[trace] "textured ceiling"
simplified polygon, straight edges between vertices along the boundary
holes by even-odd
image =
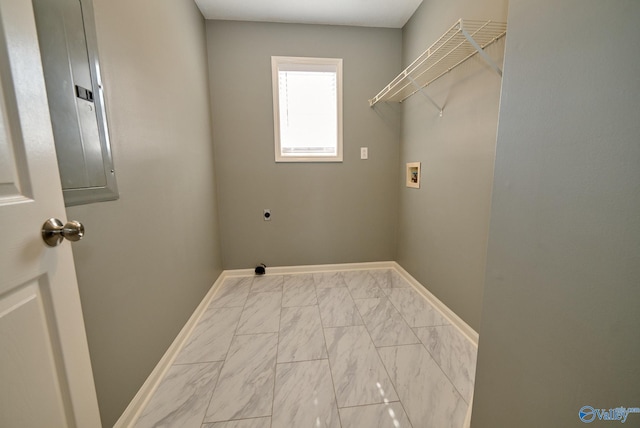
[[[376,27],[402,28],[423,0],[194,0],[206,19],[276,22],[315,24],[346,25]]]

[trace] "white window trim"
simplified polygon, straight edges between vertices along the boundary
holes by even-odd
[[[275,162],[343,162],[343,111],[342,76],[342,58],[336,58],[289,57],[279,56],[272,56],[272,78],[273,100],[274,124],[275,156]],[[282,156],[280,144],[279,89],[278,71],[281,65],[285,65],[289,69],[297,65],[304,69],[306,65],[316,66],[320,68],[324,65],[336,68],[337,116],[337,151],[335,156]]]

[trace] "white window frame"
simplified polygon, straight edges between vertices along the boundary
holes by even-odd
[[[342,59],[338,58],[285,57],[283,56],[272,56],[272,74],[273,96],[274,128],[275,150],[275,162],[343,162],[343,122],[342,118],[343,114],[342,77]],[[283,155],[281,148],[280,131],[279,78],[279,71],[283,69],[288,70],[313,71],[336,71],[336,76],[337,128],[336,155],[313,155],[309,156],[287,155]]]

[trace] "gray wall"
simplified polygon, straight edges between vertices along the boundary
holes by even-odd
[[[499,124],[487,268],[472,424],[473,428],[516,427],[583,427],[577,412],[586,405],[604,409],[640,406],[640,156],[640,60],[637,54],[640,43],[640,3],[633,0],[606,2],[596,0],[510,0],[509,27]],[[640,426],[640,414],[630,414],[625,426]],[[620,424],[596,420],[590,427]]]
[[[213,154],[211,139],[204,20],[192,1],[160,1],[94,0],[98,38],[116,171],[120,193],[120,200],[68,208],[68,216],[83,222],[87,229],[86,238],[74,245],[75,261],[103,425],[112,426],[157,363],[221,271],[216,205]]]
[[[439,117],[438,110],[418,93],[403,103],[402,137],[400,163],[396,168],[404,175],[405,162],[421,162],[421,189],[405,188],[405,178],[401,176],[397,260],[404,268],[472,327],[478,331],[481,312],[496,136],[501,78],[477,55],[428,87],[426,91],[434,100],[444,106],[444,117]],[[506,20],[507,0],[460,0],[452,2],[425,0],[403,29],[403,65],[407,65],[431,45],[459,18]],[[486,50],[497,63],[501,65],[504,49],[504,38]]]
[[[211,87],[212,121],[218,182],[224,269],[249,268],[262,261],[269,266],[356,262],[390,260],[394,259],[399,141],[399,110],[391,108],[381,111],[370,109],[367,100],[373,96],[400,71],[401,30],[262,23],[207,21],[207,33]],[[344,58],[344,163],[274,163],[274,150],[272,91],[270,59],[272,55]],[[359,160],[360,146],[369,146],[369,160]],[[272,209],[272,222],[262,221],[263,208]]]

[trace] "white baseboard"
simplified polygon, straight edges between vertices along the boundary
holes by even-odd
[[[403,268],[397,262],[393,262],[393,268],[406,280],[430,303],[437,309],[448,319],[450,323],[456,327],[477,347],[479,337],[478,333],[463,320],[453,311],[448,307],[434,295],[424,286],[413,277]]]
[[[181,349],[185,344],[206,309],[209,305],[224,280],[229,277],[248,276],[254,276],[254,269],[224,270],[223,271],[156,366],[116,423],[113,428],[124,428],[131,427],[137,420]],[[437,309],[477,347],[478,341],[478,334],[456,314],[424,287],[396,262],[390,261],[378,262],[280,267],[267,267],[267,275],[277,275],[315,273],[331,271],[341,271],[387,269],[395,270],[402,277],[431,304]],[[470,425],[471,402],[465,422],[465,428]]]
[[[131,427],[137,420],[160,383],[171,366],[176,357],[187,341],[201,317],[209,305],[223,281],[227,276],[224,270],[212,286],[167,350],[156,366],[113,427],[120,428]]]
[[[277,267],[266,267],[266,275],[304,274],[311,273],[317,273],[331,271],[367,270],[370,269],[394,269],[397,264],[391,261],[384,261],[380,262],[370,262],[356,263],[334,264],[312,265]],[[239,269],[235,270],[226,270],[227,277],[244,276],[254,275],[254,269]]]
[[[474,397],[473,391],[471,397],[468,407],[468,409],[463,426],[463,428],[470,428],[471,422],[472,411],[473,403],[473,395]]]

